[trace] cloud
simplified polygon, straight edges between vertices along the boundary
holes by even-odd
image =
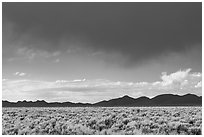
[[[14,75],[17,76],[24,77],[22,76],[28,75],[26,73],[22,72],[15,72]]]
[[[60,59],[58,59],[54,60],[55,63],[59,63],[60,61]]]
[[[63,83],[68,82],[70,81],[62,80],[56,80],[56,83]]]
[[[61,53],[59,51],[53,52],[52,53],[42,50],[37,50],[26,47],[22,47],[18,48],[16,53],[18,54],[16,55],[23,56],[21,57],[26,58],[30,60],[37,58],[45,58],[56,57],[60,55]],[[54,61],[58,62],[61,60],[57,59]]]
[[[20,73],[19,76],[25,76],[27,74],[25,73]]]
[[[187,77],[188,76],[190,71],[192,70],[190,69],[186,69],[188,70],[181,71],[181,70],[176,72],[169,75],[168,76],[166,72],[163,72],[161,78],[163,80],[162,83],[163,86],[172,85],[172,84],[176,85],[180,85],[185,84],[182,82],[188,82],[186,81],[185,81]]]
[[[73,82],[82,82],[86,80],[87,79],[75,79],[77,80],[73,80]]]
[[[202,77],[201,73],[191,72],[191,69],[187,69],[185,70],[180,70],[171,74],[167,75],[167,73],[162,73],[161,81],[151,82],[153,83],[145,82],[139,82],[135,83],[133,82],[113,81],[102,79],[89,80],[85,79],[73,80],[57,80],[54,82],[39,81],[27,80],[9,80],[3,81],[3,99],[14,100],[20,100],[24,99],[31,100],[40,99],[44,99],[48,101],[62,101],[85,102],[96,102],[101,100],[108,99],[125,95],[125,94],[134,97],[146,96],[151,97],[161,94],[177,94],[181,95],[189,93],[200,95],[202,95],[201,83]]]
[[[78,83],[76,82],[82,82],[86,81],[85,77],[84,79],[76,79],[71,81],[63,80],[55,80],[57,81],[55,82],[60,84],[61,82],[61,84],[66,83],[76,83],[74,82]]]
[[[195,85],[195,88],[201,88],[202,86],[202,82],[201,81],[196,84],[198,85]]]
[[[57,51],[63,52],[69,50],[71,47],[80,48],[87,50],[91,50],[93,55],[98,56],[102,53],[113,54],[120,54],[124,59],[126,66],[150,60],[171,53],[183,53],[188,49],[196,47],[197,48],[202,48],[202,3],[140,3],[135,2],[135,3],[2,3],[3,17],[3,48],[5,49],[10,45],[12,46],[21,45],[21,47],[28,47],[25,52],[21,51],[30,59],[40,56],[46,57]],[[108,61],[115,63],[117,59],[110,55]]]
[[[17,72],[15,73],[13,74],[16,75],[17,75],[21,72]]]
[[[150,88],[154,88],[156,87],[162,90],[169,90],[169,92],[171,91],[175,91],[175,93],[181,93],[182,95],[182,92],[190,93],[194,93],[196,94],[200,92],[200,88],[199,90],[195,89],[196,85],[202,80],[202,74],[198,72],[191,72],[191,70],[190,68],[185,70],[180,70],[176,72],[172,73],[168,75],[167,74],[166,72],[163,72],[160,78],[161,78],[162,81],[157,81],[152,83],[152,85],[153,87]]]

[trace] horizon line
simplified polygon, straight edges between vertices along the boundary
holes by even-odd
[[[88,104],[95,104],[99,102],[105,101],[109,101],[115,99],[123,98],[123,97],[127,96],[131,98],[136,99],[143,97],[145,97],[149,99],[152,99],[158,96],[163,95],[173,95],[183,97],[181,96],[190,95],[194,95],[198,97],[203,97],[201,96],[203,95],[199,96],[195,94],[189,93],[181,95],[177,94],[162,94],[156,95],[150,98],[151,97],[143,96],[137,97],[135,98],[130,96],[126,94],[122,96],[106,100],[104,100],[98,101],[94,103],[90,103],[84,102],[85,103],[79,102],[73,102],[69,101],[61,102],[56,101],[50,102],[43,99],[42,100],[38,100],[38,99],[34,101],[28,100],[21,100],[23,101],[19,100],[15,102],[16,101],[12,102],[14,101],[4,100],[2,98],[2,101],[6,101],[12,103],[24,102],[24,101],[28,102],[32,102],[43,101],[47,103],[63,103],[67,102],[77,104],[77,103]]]

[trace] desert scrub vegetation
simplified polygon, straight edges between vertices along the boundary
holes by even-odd
[[[83,107],[85,108],[80,107],[74,108],[65,107],[63,108],[2,108],[2,134],[5,135],[136,135],[140,134],[141,135],[146,134],[157,135],[161,134],[168,135],[201,135],[202,131],[202,107],[106,107]]]

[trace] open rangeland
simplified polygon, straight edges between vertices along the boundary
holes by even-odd
[[[5,135],[31,135],[75,135],[102,135],[113,135],[120,134],[118,135],[152,134],[156,134],[175,135],[179,134],[186,135],[200,135],[202,132],[202,107],[83,107],[85,108],[79,107],[72,108],[66,107],[60,108],[2,108],[2,133]]]

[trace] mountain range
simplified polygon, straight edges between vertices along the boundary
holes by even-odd
[[[59,103],[61,102],[53,102],[49,103],[43,100],[38,100],[33,102],[24,100],[25,101],[11,102],[2,100],[2,107],[137,107],[160,106],[202,106],[202,96],[198,96],[193,94],[188,94],[180,96],[181,95],[166,94],[162,94],[151,98],[145,97],[145,96],[137,98],[133,98],[126,95],[122,97],[109,100],[106,101],[106,100],[91,104],[92,103],[79,103],[65,102]]]

